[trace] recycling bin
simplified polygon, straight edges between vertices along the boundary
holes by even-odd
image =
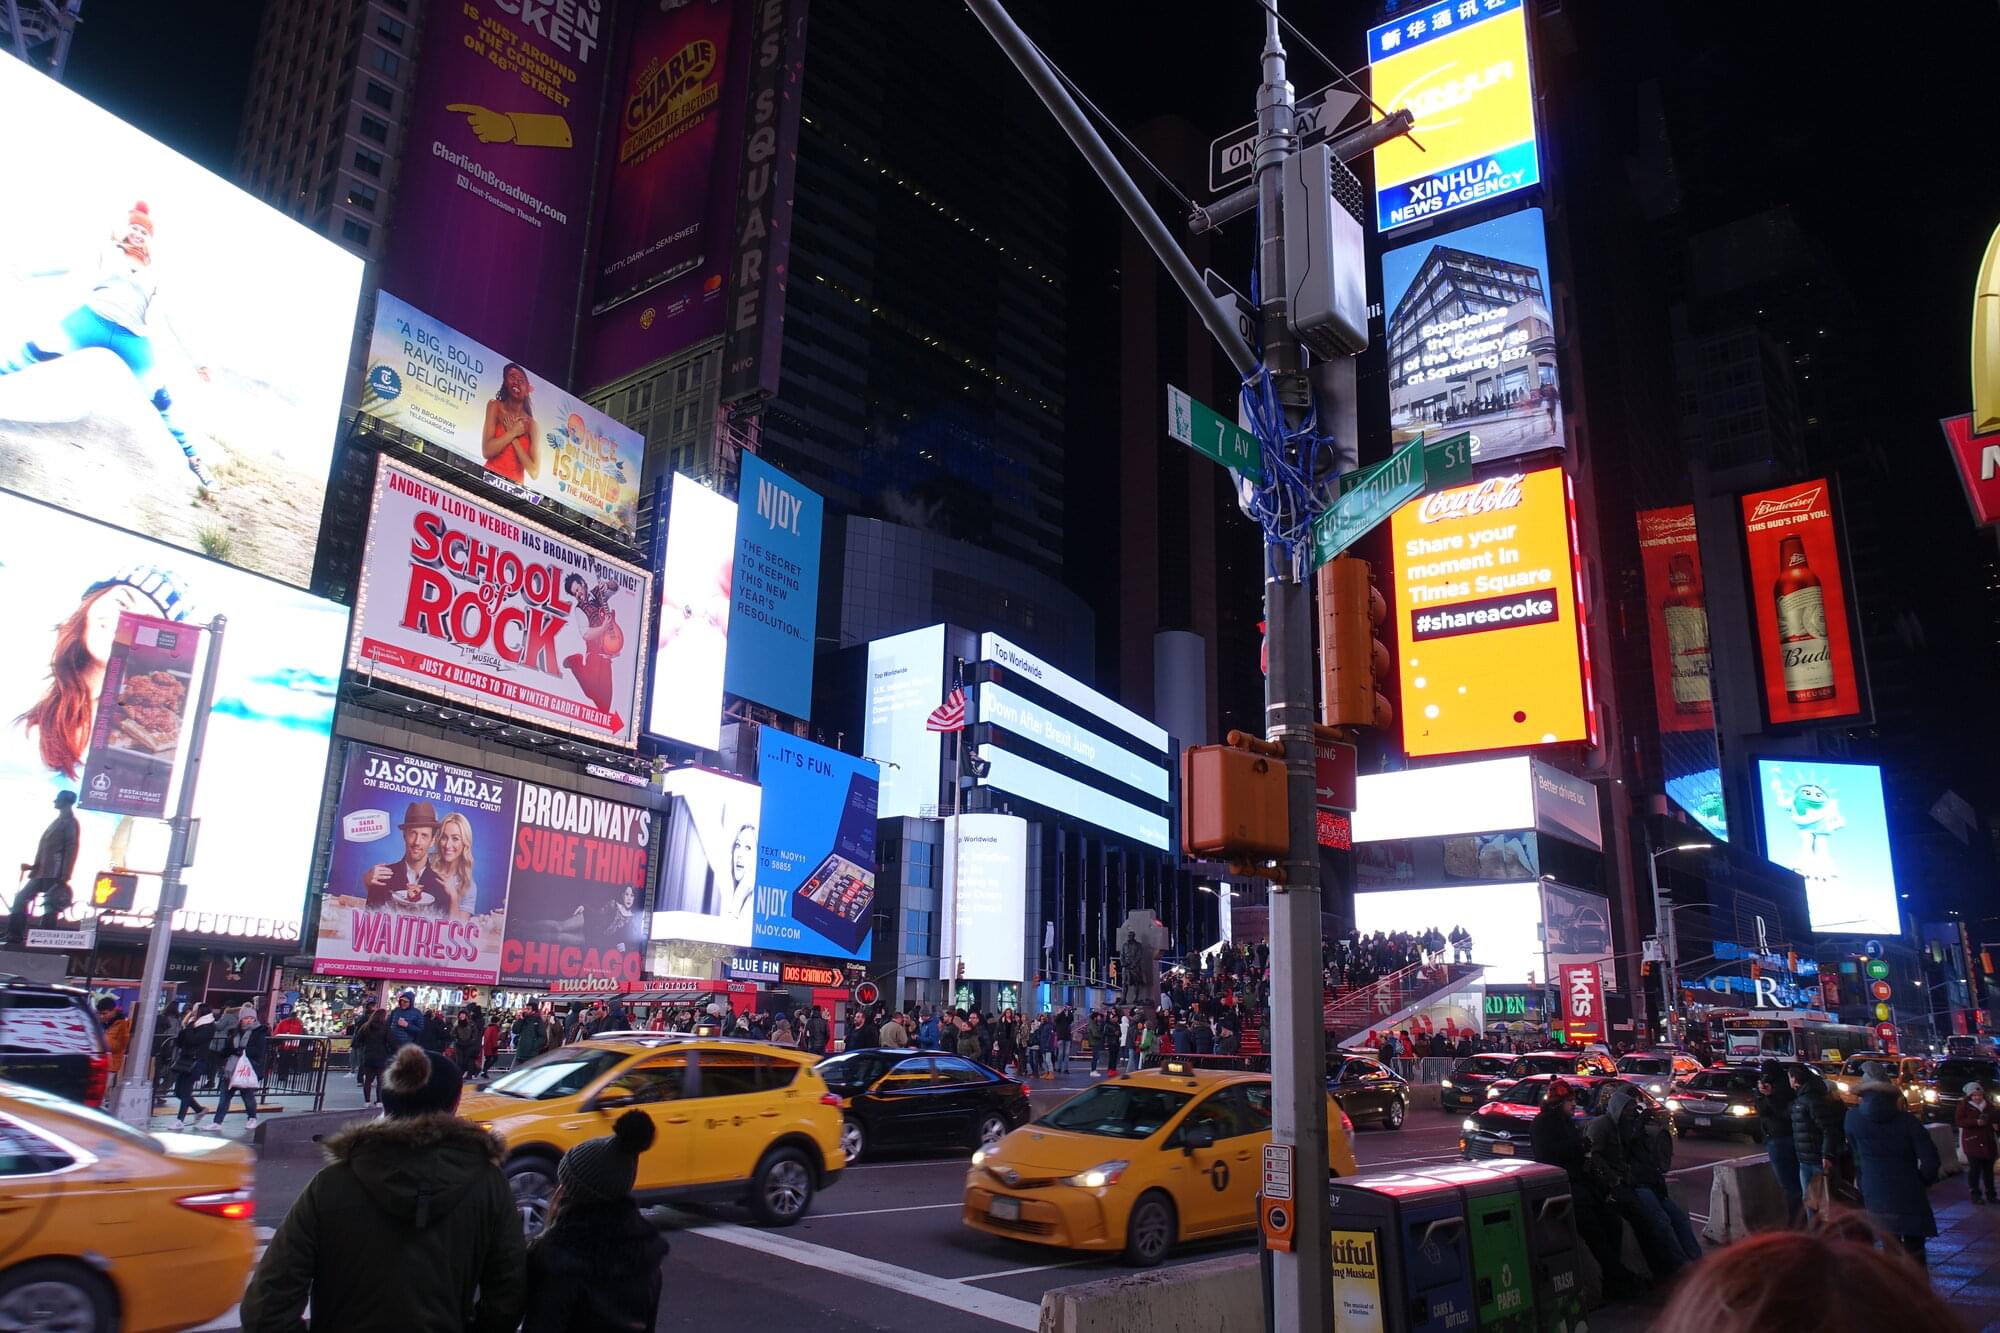
[[[1462,1197],[1453,1185],[1404,1172],[1378,1172],[1337,1179],[1329,1183],[1335,1328],[1373,1333],[1463,1333],[1471,1327],[1474,1303]]]
[[[1422,1168],[1412,1174],[1451,1185],[1461,1196],[1472,1270],[1477,1327],[1499,1333],[1531,1333],[1535,1328],[1535,1286],[1530,1258],[1522,1194],[1512,1175],[1483,1162]]]
[[[1577,1230],[1568,1175],[1561,1168],[1519,1159],[1484,1163],[1487,1168],[1508,1175],[1520,1189],[1534,1280],[1536,1327],[1546,1333],[1574,1333],[1584,1325],[1582,1242]]]

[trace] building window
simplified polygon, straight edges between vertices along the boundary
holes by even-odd
[[[394,94],[392,89],[371,79],[364,90],[364,97],[367,102],[385,110],[393,109]]]
[[[385,160],[382,155],[366,148],[356,147],[351,164],[355,170],[380,178]]]
[[[339,152],[337,147],[328,151],[323,161],[322,172],[332,172],[338,164]]]
[[[930,912],[905,909],[905,920],[904,955],[924,956],[933,953],[932,934],[932,925],[934,914]]]
[[[395,77],[400,69],[401,57],[381,47],[371,47],[369,63],[372,68],[388,77]]]
[[[320,187],[315,198],[314,208],[315,212],[326,209],[330,198],[331,190],[330,183]]]
[[[376,30],[377,36],[393,45],[400,46],[406,32],[405,25],[398,20],[384,16],[379,18]]]
[[[342,221],[342,236],[344,240],[363,247],[370,243],[371,231],[369,226],[350,218]]]
[[[387,124],[371,116],[363,115],[360,119],[358,128],[361,136],[377,143],[386,143],[389,129]]]
[[[379,194],[375,188],[358,182],[352,182],[345,200],[349,205],[362,211],[375,212]]]

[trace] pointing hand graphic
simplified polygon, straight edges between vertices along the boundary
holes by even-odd
[[[466,115],[472,132],[483,143],[515,143],[525,147],[545,147],[570,148],[573,142],[567,122],[560,115],[528,112],[508,113],[469,103],[453,103],[446,107],[447,111]]]
[[[447,106],[447,111],[466,114],[471,128],[482,143],[509,142],[515,138],[515,128],[511,117],[506,113],[493,110],[475,104],[455,103]]]

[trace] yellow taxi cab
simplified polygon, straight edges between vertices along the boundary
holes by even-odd
[[[245,1146],[227,1140],[179,1133],[147,1134],[79,1103],[16,1083],[0,1081],[0,1329],[59,1329],[90,1333],[144,1333],[193,1327],[216,1319],[239,1301],[254,1259],[254,1156]]]
[[[1109,1078],[973,1156],[963,1203],[964,1224],[989,1234],[1057,1247],[1094,1251],[1123,1251],[1127,1261],[1141,1267],[1158,1264],[1177,1241],[1253,1227],[1263,1147],[1271,1140],[1272,1086],[1269,1074],[1199,1070],[1170,1058],[1160,1069]],[[1329,1161],[1335,1176],[1356,1173],[1351,1123],[1331,1096],[1327,1108]]]
[[[464,1097],[459,1114],[502,1136],[508,1148],[507,1172],[527,1236],[537,1236],[546,1222],[559,1160],[572,1146],[610,1133],[614,1118],[633,1107],[646,1112],[657,1127],[655,1145],[640,1157],[635,1197],[643,1204],[679,1201],[741,1202],[765,1225],[790,1225],[806,1215],[816,1192],[835,1183],[844,1168],[839,1101],[813,1069],[817,1056],[793,1048],[718,1036],[622,1032],[568,1045],[542,1055]]]

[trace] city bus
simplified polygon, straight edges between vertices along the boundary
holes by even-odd
[[[1715,1017],[1721,1040],[1716,1044],[1727,1064],[1760,1063],[1765,1060],[1795,1060],[1810,1063],[1837,1061],[1859,1052],[1875,1049],[1876,1038],[1872,1028],[1810,1019],[1795,1015],[1759,1017],[1746,1015]]]

